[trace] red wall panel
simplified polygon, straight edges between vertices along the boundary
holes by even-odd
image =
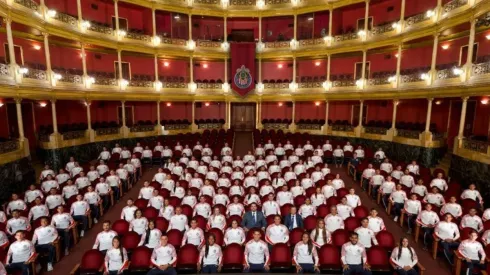
[[[63,47],[51,44],[50,46],[51,60],[51,64],[53,68],[58,67],[68,69],[77,69],[82,70],[83,65],[82,64],[82,58],[80,54],[80,50],[76,49]]]
[[[353,32],[351,31],[357,32],[357,23],[358,19],[362,19],[365,18],[365,3],[359,3],[361,4],[356,4],[342,9],[334,10],[334,14],[339,13],[341,14],[340,21],[337,21],[336,27],[337,28],[333,30],[338,34],[343,31],[344,32]],[[334,16],[333,20],[339,20],[339,19]]]
[[[122,55],[121,60],[124,62],[129,62],[130,64],[131,74],[133,75],[137,74],[142,75],[148,75],[152,77],[153,80],[155,73],[154,58],[147,57],[133,56],[126,56]]]
[[[86,108],[82,101],[57,101],[56,104],[57,117],[57,121],[59,125],[63,124],[80,123],[87,123],[87,113]]]
[[[258,19],[254,18],[229,18],[227,21],[227,33],[230,34],[232,33],[232,30],[253,30],[254,34],[254,38],[257,40],[259,36],[259,28]],[[264,39],[267,36],[263,28],[262,30],[262,35]]]
[[[188,16],[183,14],[179,14],[178,17],[176,14],[172,14],[171,19],[171,35],[170,37],[174,38],[185,39],[189,39],[189,27],[188,29],[189,24],[189,20]]]
[[[27,138],[29,142],[29,146],[31,150],[35,149],[36,145],[36,140],[37,126],[35,130],[34,127],[34,116],[33,112],[34,110],[32,102],[26,102],[22,103],[22,114],[24,130],[24,134],[26,138]],[[13,124],[13,123],[17,124],[16,118],[15,121],[8,122]],[[18,128],[16,124],[14,128]],[[12,107],[15,105],[11,105]]]
[[[329,20],[330,14],[329,16],[329,11],[325,11],[321,12],[316,12],[314,15],[314,37],[317,38],[325,36],[322,33],[323,28],[324,30],[325,35],[328,35],[329,24]]]
[[[115,14],[115,10],[114,5],[112,2],[100,0],[85,0],[81,1],[82,11],[82,15],[85,20],[95,21],[97,22],[109,24],[112,27],[112,18]]]
[[[282,103],[281,107],[278,102],[262,102],[261,107],[261,119],[291,119],[292,117],[292,104],[285,102],[280,102]]]
[[[7,105],[4,99],[0,99],[0,103],[5,104],[1,107],[0,108],[0,120],[4,122],[0,124],[0,137],[3,138],[8,138],[9,136],[9,126],[10,122],[8,120],[7,109]]]
[[[325,102],[321,102],[318,106],[313,102],[296,102],[295,105],[295,120],[297,121],[301,119],[325,119]]]
[[[362,56],[355,56],[353,57],[347,57],[335,58],[335,57],[331,59],[331,75],[352,74],[354,77],[355,67],[355,63],[358,62],[362,62]]]
[[[216,80],[221,79],[224,83],[224,68],[225,70],[224,62],[214,62],[203,61],[199,62],[194,62],[194,70],[193,70],[195,82],[197,80],[203,80],[205,79],[210,80]],[[196,64],[200,64],[200,66],[196,66]],[[207,68],[205,68],[205,65],[207,65]]]
[[[293,67],[287,65],[294,63],[291,61],[279,61],[275,62],[262,62],[262,80],[272,80],[270,79],[276,80],[280,79],[282,80],[287,79],[291,80],[292,78],[293,71]],[[278,68],[278,64],[282,64],[282,68]]]
[[[6,34],[4,33],[0,33],[0,45],[3,45],[0,48],[0,62],[2,63],[6,63],[6,57],[8,54],[9,53],[5,51],[5,47],[4,45],[8,43],[7,40]]]
[[[432,55],[432,44],[430,46],[408,49],[402,51],[401,70],[405,69],[425,67],[430,67],[431,63]]]
[[[86,57],[87,69],[88,71],[105,72],[115,72],[115,63],[118,59],[116,53],[112,54],[101,53],[95,52],[86,51]]]
[[[465,37],[457,39],[447,42],[445,42],[439,43],[437,58],[437,64],[444,64],[455,63],[459,64],[461,52],[461,47],[464,46],[468,45],[469,39],[468,37]],[[449,48],[445,50],[445,49],[442,48],[442,45],[449,45]],[[429,60],[429,65],[430,63],[430,58]]]
[[[169,60],[159,59],[158,62],[158,68],[159,76],[176,76],[183,77],[187,80],[189,76],[189,62],[184,60]],[[164,66],[165,62],[168,62],[169,66]]]
[[[49,9],[53,9],[57,11],[65,13],[73,16],[76,17],[78,16],[77,5],[70,0],[44,0],[45,4],[48,8]]]
[[[32,41],[20,38],[15,38],[14,36],[14,45],[19,46],[22,48],[22,54],[24,62],[25,63],[30,63],[41,64],[45,65],[46,61],[43,47],[39,50],[34,49],[34,45],[40,45],[40,43],[36,41]],[[16,60],[17,64],[21,64],[20,60]]]
[[[226,105],[224,102],[209,102],[209,106],[206,106],[204,102],[203,102],[200,107],[196,106],[195,113],[195,118],[198,119],[225,119]]]
[[[304,61],[297,61],[297,72],[296,72],[298,77],[305,76],[318,76],[318,77],[322,76],[326,76],[327,67],[326,69],[327,61],[325,60],[306,60]],[[316,62],[320,62],[320,63],[317,67]]]
[[[423,99],[414,99],[410,100],[401,100],[397,108],[397,115],[396,122],[402,122],[425,123],[426,119],[427,109],[427,100]]]
[[[224,19],[216,17],[196,17],[198,16],[192,18],[192,25],[193,23],[192,34],[193,40],[223,40],[224,32]]]
[[[171,106],[167,106],[167,102],[162,102],[161,109],[161,119],[164,120],[168,120],[187,119],[190,121],[192,117],[192,103],[190,102],[171,102]]]
[[[93,101],[91,107],[91,117],[92,123],[97,122],[108,121],[106,122],[113,121],[118,121],[118,107],[121,106],[121,102],[106,101]]]
[[[34,109],[37,131],[41,125],[48,126],[48,125],[52,125],[52,119],[51,102],[47,101],[35,101],[34,104]],[[44,102],[48,104],[44,107],[41,107],[39,103]]]
[[[380,54],[368,54],[366,60],[371,63],[369,63],[370,74],[372,75],[372,73],[377,72],[396,71],[396,67],[397,59],[394,54],[390,53],[382,53]]]
[[[373,16],[373,25],[376,26],[395,21],[399,21],[400,17],[401,7],[401,0],[387,0],[385,1],[381,1],[371,4],[369,8],[369,16]],[[411,1],[406,1],[409,2]]]
[[[490,55],[490,41],[485,37],[488,35],[490,35],[490,31],[486,31],[475,35],[475,43],[478,43],[478,50],[477,55],[478,57],[482,57]],[[477,60],[477,62],[481,62],[481,60]]]
[[[377,121],[379,120],[384,122],[385,121],[392,121],[393,109],[393,104],[391,100],[386,100],[388,101],[365,101],[364,103],[367,107],[366,121],[368,122],[371,120]]]
[[[410,17],[417,14],[424,13],[428,10],[433,10],[437,5],[437,0],[409,0],[411,1],[406,1],[405,12],[405,18]]]
[[[475,117],[478,118],[474,120],[473,133],[475,135],[488,136],[489,130],[490,107],[490,105],[487,104],[485,105],[478,101],[476,106],[476,110]]]
[[[170,13],[161,11],[156,11],[155,14],[156,30],[157,34],[159,34],[165,36],[170,37],[171,33],[171,24],[172,18]]]
[[[329,120],[331,120],[334,122],[337,120],[346,120],[350,123],[351,122],[352,110],[352,106],[358,102],[348,101],[335,101],[329,103]]]
[[[128,23],[128,29],[134,29],[143,30],[145,34],[152,35],[152,13],[151,9],[140,7],[133,5],[131,5],[121,2],[118,5],[119,10],[118,11],[119,18],[123,18],[127,19]]]
[[[134,117],[134,122],[136,123],[139,121],[146,121],[148,120],[152,122],[152,123],[157,120],[157,103],[155,102],[130,102],[125,104],[127,105],[125,106],[129,106],[133,107]]]
[[[437,131],[442,133],[447,131],[447,124],[449,113],[449,109],[450,101],[448,100],[433,100],[432,108],[431,113],[431,123],[435,123]],[[436,104],[436,101],[442,102],[440,104]]]

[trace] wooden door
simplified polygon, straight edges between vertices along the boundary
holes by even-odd
[[[232,103],[231,108],[231,127],[237,131],[252,131],[255,129],[255,125],[256,103]]]
[[[354,126],[358,126],[359,122],[360,109],[360,105],[353,105],[352,114],[352,125]],[[362,117],[363,125],[367,124],[366,123],[367,115],[367,105],[364,104],[363,107],[363,119]]]

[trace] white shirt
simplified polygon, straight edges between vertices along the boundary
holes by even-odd
[[[257,241],[253,240],[250,240],[250,241],[246,243],[244,252],[246,264],[263,264],[269,261],[269,251],[268,246],[265,242],[261,240]]]
[[[201,202],[197,204],[196,205],[194,208],[194,214],[193,216],[199,215],[207,219],[211,214],[211,206],[207,203],[206,202],[202,203]]]
[[[486,257],[485,251],[481,243],[477,241],[473,241],[469,239],[462,241],[458,249],[461,255],[472,260],[476,260],[480,261],[481,259],[485,259]]]
[[[164,246],[160,246],[154,249],[152,254],[151,259],[152,264],[156,266],[165,265],[171,265],[176,262],[177,258],[177,256],[176,251],[173,245],[166,243],[168,244]]]
[[[341,260],[343,264],[352,265],[358,265],[367,263],[367,257],[366,253],[365,248],[362,244],[359,243],[353,244],[351,242],[347,242],[342,246],[341,253]]]
[[[100,177],[99,173],[95,170],[93,171],[91,171],[87,172],[87,177],[90,181],[91,182],[92,182]]]
[[[168,231],[172,229],[176,229],[181,231],[185,230],[189,228],[187,216],[186,216],[182,214],[178,215],[174,215],[170,218],[169,223]]]
[[[206,251],[205,247],[202,248],[200,252],[199,263],[203,263],[203,266],[210,265],[220,265],[222,261],[223,254],[221,250],[221,247],[215,243],[211,246],[208,247],[208,251],[206,256]]]
[[[376,233],[386,229],[383,219],[377,216],[376,217],[368,216],[368,220],[369,222],[368,227]]]
[[[376,151],[375,156],[379,156],[380,159],[384,159],[385,158],[385,154],[384,151],[383,151],[379,150],[381,151]]]
[[[430,187],[436,187],[441,190],[444,191],[446,191],[448,187],[446,180],[442,179],[434,178],[430,184]]]
[[[419,194],[417,195],[424,197],[427,193],[427,189],[425,185],[416,185],[412,188],[411,193]]]
[[[407,200],[406,192],[402,190],[396,190],[392,192],[390,196],[390,200],[391,200],[395,203],[400,203],[404,204],[405,200]]]
[[[29,190],[25,192],[25,200],[27,203],[31,203],[33,201],[38,197],[40,197],[42,199],[44,197],[41,191],[37,189],[33,190]]]
[[[86,200],[89,204],[93,204],[97,203],[100,199],[100,196],[96,193],[98,192],[86,192],[84,196],[84,200]]]
[[[336,215],[329,214],[324,218],[325,222],[326,228],[329,232],[333,232],[338,229],[343,229],[344,227],[344,223],[343,218],[339,215],[338,214]]]
[[[323,194],[326,198],[327,199],[333,196],[336,196],[336,190],[334,186],[332,185],[324,185],[322,188],[322,192]]]
[[[127,253],[125,248],[122,248],[122,256],[120,249],[112,248],[111,246],[111,248],[107,250],[105,258],[105,265],[108,271],[119,271],[124,269],[127,268],[127,264],[128,258]]]
[[[242,216],[245,211],[243,204],[239,203],[232,203],[227,206],[227,215],[231,216],[233,215],[237,215]]]
[[[333,179],[332,182],[332,186],[337,190],[341,188],[345,188],[345,184],[343,180],[341,179]]]
[[[371,244],[378,245],[377,239],[376,239],[374,231],[369,228],[369,225],[367,228],[362,226],[360,226],[353,231],[358,234],[359,238],[359,241],[364,247],[369,248],[373,245]]]
[[[302,205],[301,205],[298,211],[298,214],[304,219],[308,217],[308,216],[315,215],[316,213],[316,209],[314,205],[310,204],[311,205],[304,204]]]
[[[265,216],[266,217],[270,215],[276,215],[276,214],[280,215],[281,213],[279,204],[275,201],[266,201],[262,206],[262,210]]]
[[[351,216],[354,216],[353,209],[352,207],[347,204],[345,204],[345,205],[341,203],[342,204],[337,204],[336,208],[337,206],[338,215],[342,217],[344,220]]]
[[[35,220],[41,217],[46,216],[50,216],[49,210],[46,205],[42,204],[38,205],[36,205],[32,207],[31,208],[28,215],[28,220]]]
[[[82,189],[90,185],[90,181],[88,177],[80,177],[76,179],[75,184],[76,185],[78,189]]]
[[[441,209],[441,214],[444,214],[449,213],[453,216],[457,218],[461,217],[463,213],[462,212],[462,206],[457,203],[445,203]]]
[[[96,192],[101,195],[107,195],[111,189],[110,188],[109,184],[105,182],[100,182],[96,184],[95,189]]]
[[[145,231],[142,236],[139,246],[146,245],[147,247],[152,249],[160,245],[160,239],[162,235],[162,233],[159,229],[155,228],[151,230],[150,229],[148,239],[148,243],[145,244],[146,239],[147,237],[148,231]]]
[[[85,201],[81,200],[83,201],[77,201],[71,204],[71,212],[73,216],[79,216],[86,215],[86,214],[90,209],[90,208],[89,204]]]
[[[459,239],[460,235],[460,233],[457,224],[452,222],[441,221],[436,225],[435,229],[435,233],[440,239],[444,240],[448,239],[455,240]]]
[[[410,173],[413,173],[417,175],[419,174],[419,165],[415,164],[416,165],[410,164],[406,166]]]
[[[29,260],[35,254],[35,250],[34,246],[31,241],[24,239],[26,240],[20,241],[16,241],[10,245],[7,255],[7,259],[6,262],[10,262],[15,263],[23,263]]]
[[[208,227],[211,228],[217,228],[223,231],[225,229],[226,225],[226,218],[224,215],[218,214],[220,215],[214,215],[214,214],[210,216],[208,220]]]
[[[52,216],[51,225],[54,225],[56,228],[61,229],[66,229],[75,222],[74,221],[72,217],[69,213],[58,213]]]
[[[392,181],[386,181],[380,186],[380,190],[382,194],[389,194],[396,190],[395,189],[396,184]]]
[[[293,194],[289,191],[279,191],[276,196],[276,199],[279,205],[282,206],[287,203],[294,204],[293,201]]]
[[[71,178],[69,174],[65,173],[61,173],[63,174],[58,174],[56,177],[57,182],[60,184],[62,184],[66,182]]]
[[[116,232],[112,230],[108,230],[110,231],[103,231],[99,233],[96,237],[95,243],[93,247],[93,249],[99,249],[99,251],[103,251],[112,248],[112,241],[115,236],[117,236]]]
[[[439,217],[436,212],[432,211],[422,210],[418,216],[417,220],[417,224],[418,223],[422,225],[422,227],[434,226],[435,225],[439,222]]]
[[[461,228],[469,227],[474,229],[479,232],[483,230],[483,226],[482,219],[478,216],[476,215],[472,216],[468,214],[467,214],[462,217],[461,222],[460,224]]]
[[[320,228],[318,230],[318,235],[316,235],[317,233],[317,228],[313,229],[311,233],[310,232],[310,237],[314,245],[319,248],[323,246],[324,244],[332,242],[331,241],[331,235],[329,231],[325,229]],[[323,231],[325,230],[325,237],[326,239],[323,238]]]
[[[354,208],[361,205],[361,200],[359,196],[355,194],[348,194],[345,196],[347,200],[347,205],[352,206],[350,207]]]
[[[403,247],[400,249],[399,247],[395,247],[392,252],[391,257],[392,262],[396,264],[398,268],[404,268],[405,266],[409,266],[413,268],[416,264],[417,264],[418,260],[415,250],[413,248]],[[409,249],[412,249],[411,254],[409,250]],[[401,253],[401,256],[399,256],[399,253]]]
[[[134,214],[138,208],[136,206],[132,205],[133,206],[125,206],[122,210],[121,215],[121,219],[125,219],[126,221],[131,222],[134,218]]]
[[[380,164],[380,170],[382,170],[388,173],[389,175],[393,171],[393,167],[391,163],[388,162],[384,162]]]
[[[224,241],[226,245],[228,245],[234,243],[243,244],[246,239],[246,237],[244,231],[241,227],[233,228],[231,227],[227,229],[224,236]]]
[[[54,194],[56,195],[50,195],[46,197],[46,204],[50,210],[56,208],[56,207],[64,204],[64,201],[62,196],[58,194]]]
[[[225,194],[216,194],[213,198],[213,205],[220,204],[224,205],[225,206],[229,204],[230,202],[229,197]]]
[[[42,188],[43,192],[48,193],[52,188],[59,189],[59,185],[57,181],[53,180],[46,180],[48,181],[44,181],[41,185],[41,190]]]
[[[409,175],[402,175],[400,179],[400,183],[404,185],[409,188],[412,188],[415,184],[415,182],[413,176]]]
[[[154,187],[150,186],[146,187],[143,187],[140,189],[139,198],[142,198],[148,200],[153,197],[153,195]]]
[[[50,225],[46,225],[48,226],[41,226],[35,229],[33,236],[32,243],[35,244],[37,243],[38,245],[49,244],[53,242],[57,239],[58,235],[58,233],[55,227]]]
[[[66,185],[68,186],[64,186],[62,192],[64,198],[67,199],[68,199],[73,196],[78,194],[78,189],[76,185]]]
[[[129,226],[130,231],[134,231],[140,235],[141,235],[147,230],[148,226],[148,221],[146,217],[142,217],[140,218],[134,218],[130,223],[130,228]]]
[[[158,195],[151,198],[148,203],[148,206],[150,206],[158,210],[162,208],[164,203],[164,200],[162,196]]]
[[[409,214],[416,215],[418,215],[422,209],[421,202],[418,200],[414,200],[410,199],[405,201],[405,205],[404,207],[405,211]]]
[[[7,233],[11,234],[12,235],[16,233],[17,231],[22,230],[26,230],[30,228],[30,226],[29,221],[24,217],[20,216],[17,218],[12,218],[8,220],[6,225]]]
[[[202,229],[198,227],[194,228],[196,229],[190,228],[185,231],[182,241],[182,245],[187,244],[185,243],[192,244],[199,247],[199,246],[203,245],[205,241],[204,238],[205,237],[204,233]]]
[[[310,254],[308,245],[301,241],[301,242],[297,243],[295,246],[293,253],[293,261],[298,264],[313,264],[316,266],[318,265],[319,259],[316,248],[317,247],[313,246],[311,252]]]
[[[191,206],[193,209],[194,207],[197,203],[197,198],[195,196],[191,195],[187,195],[183,197],[181,204],[183,205],[185,204]]]

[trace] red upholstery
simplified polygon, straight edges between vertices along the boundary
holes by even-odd
[[[373,271],[390,271],[392,268],[389,259],[387,251],[383,248],[379,246],[372,246],[368,251],[367,249],[367,254],[368,262],[371,267],[372,272]]]
[[[122,242],[122,246],[127,249],[125,250],[131,251],[136,248],[137,248],[139,243],[141,240],[141,236],[137,233],[133,231],[130,231],[123,235],[121,242]]]
[[[270,256],[270,267],[274,269],[288,269],[291,267],[292,263],[292,258],[291,251],[288,245],[284,243],[276,243],[272,248],[272,250]]]
[[[102,253],[98,250],[96,249],[92,249],[85,252],[80,262],[80,273],[98,273],[99,270],[104,263],[104,257]]]
[[[121,220],[116,220],[112,225],[112,230],[113,230],[118,233],[119,236],[122,236],[128,232],[129,232],[129,224],[126,220],[120,219]]]
[[[244,247],[238,244],[234,243],[225,247],[223,251],[223,259],[222,257],[223,264],[223,268],[226,269],[237,269],[241,270],[243,266],[244,256]]]
[[[302,240],[302,236],[305,231],[304,229],[300,228],[294,228],[289,234],[289,240],[291,247],[293,247],[299,242]]]
[[[316,228],[317,221],[317,217],[313,215],[310,215],[303,221],[304,227],[306,230],[310,231]]]
[[[349,231],[353,231],[360,226],[360,220],[355,217],[348,217],[348,218],[344,220],[344,225],[345,229]]]
[[[196,246],[195,246],[191,244],[186,244],[180,248],[177,258],[177,262],[176,266],[179,270],[184,269],[188,269],[192,270],[197,269],[197,263],[199,259],[199,252]]]
[[[381,231],[376,235],[376,237],[379,246],[387,250],[388,251],[392,251],[395,245],[395,240],[393,236],[389,231],[385,230]]]
[[[197,215],[193,218],[197,221],[198,225],[198,227],[202,229],[202,230],[206,230],[207,222],[207,221],[203,216]]]
[[[187,216],[188,220],[190,220],[192,218],[193,214],[193,208],[190,206],[186,204],[182,205],[181,204],[182,214],[183,214]]]
[[[177,197],[173,196],[169,198],[168,197],[169,203],[169,204],[173,206],[174,208],[180,205],[181,201],[182,200]]]
[[[294,198],[294,205],[297,207],[299,207],[304,204],[305,200],[306,200],[306,196],[302,195],[299,195]]]
[[[270,215],[266,217],[267,226],[268,225],[270,225],[274,223],[274,221],[275,215]]]
[[[339,188],[337,191],[337,196],[336,196],[339,200],[349,193],[350,192],[346,189],[348,188]]]
[[[285,203],[287,204],[282,205],[280,209],[282,215],[285,216],[289,214],[290,214],[290,210],[293,205],[289,203]]]
[[[349,241],[349,233],[347,230],[343,229],[336,229],[332,234],[332,244],[338,247],[340,247],[344,244]]]
[[[147,207],[148,203],[148,200],[144,199],[136,199],[138,200],[134,201],[134,205],[139,209],[143,210]]]
[[[327,205],[328,207],[335,206],[340,203],[340,199],[338,197],[332,196],[327,199]]]
[[[167,235],[168,239],[168,243],[172,244],[176,249],[180,248],[181,244],[182,244],[183,234],[182,232],[176,229],[172,229],[168,231],[166,235]]]
[[[233,215],[227,218],[227,226],[230,227],[231,227],[232,221],[236,220],[237,221],[239,226],[240,226],[242,219],[242,217],[238,215]]]
[[[320,270],[340,270],[341,266],[341,256],[340,249],[331,244],[325,244],[318,250]]]
[[[257,230],[261,231],[262,235],[261,233],[261,239],[265,241],[265,233],[259,228],[251,228],[248,232],[247,230],[246,237],[246,242],[247,242],[252,239],[253,239],[253,233]]]
[[[169,223],[166,219],[162,217],[159,217],[155,219],[155,227],[159,229],[162,233],[165,233],[167,231],[169,224]]]
[[[147,218],[149,220],[154,220],[159,216],[159,212],[156,208],[152,207],[149,207],[143,210],[143,216]]]
[[[369,211],[366,207],[361,205],[354,208],[353,211],[355,215],[356,218],[361,219],[365,218],[365,217],[369,216]]]
[[[211,233],[212,234],[215,236],[215,241],[219,246],[223,246],[224,244],[224,235],[223,231],[217,228],[211,228],[207,233],[208,237]]]
[[[317,217],[320,218],[324,218],[330,213],[330,209],[327,205],[323,204],[322,204],[318,206],[316,210],[317,212]]]
[[[137,271],[147,271],[150,267],[151,263],[150,259],[152,254],[152,250],[145,246],[139,246],[132,251],[131,259],[131,263],[129,267],[129,270],[134,272]]]

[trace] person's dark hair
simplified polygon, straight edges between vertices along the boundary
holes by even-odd
[[[111,221],[110,220],[106,220],[102,223],[105,224],[111,225]]]
[[[153,220],[149,220],[148,222],[148,226],[146,232],[144,243],[144,244],[148,244],[149,242],[150,237],[151,233],[151,228],[150,230],[149,224],[152,223],[155,225],[155,221]]]
[[[409,240],[405,237],[401,237],[403,238],[400,238],[400,240],[398,248],[398,261],[401,257],[402,253],[403,250],[402,249],[403,246],[402,243],[404,239],[407,239],[407,241]],[[409,244],[407,247],[409,251],[411,256],[411,260],[413,261],[413,257],[414,257],[412,248]]]
[[[213,238],[214,241],[216,241],[216,239],[215,235],[211,233],[210,235],[209,233],[208,240],[206,240],[205,249],[205,257],[207,257],[209,252],[209,241],[208,241],[210,237]]]
[[[358,233],[354,232],[351,232],[350,235],[350,237],[358,237]]]
[[[318,224],[321,222],[325,223],[323,219],[322,218],[318,218],[320,219],[317,219],[317,224],[316,223],[315,233],[313,237],[313,238],[315,242],[317,241],[319,236],[320,236],[319,231],[319,226]],[[326,228],[324,226],[321,236],[323,240],[324,243],[327,243],[328,239],[327,238]]]
[[[310,238],[308,233],[305,231],[302,236],[305,236],[305,234],[308,238],[307,247],[308,245],[308,254],[311,255],[312,253],[313,248],[313,244],[311,238]]]

